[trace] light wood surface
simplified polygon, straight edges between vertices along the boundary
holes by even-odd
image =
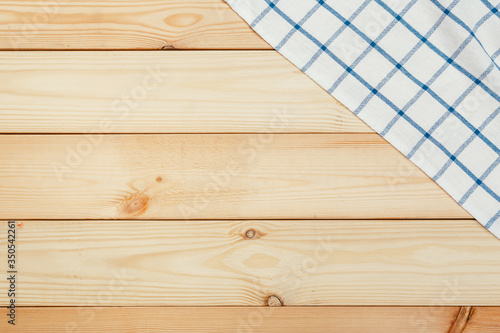
[[[422,305],[430,306],[481,305],[500,306],[500,245],[497,239],[473,220],[345,220],[213,221],[17,221],[22,226],[17,228],[18,266],[18,306],[163,306],[266,305],[270,295],[279,298],[284,306],[313,305]],[[7,290],[7,280],[1,271],[0,290]],[[0,295],[1,304],[6,305],[7,293]],[[6,234],[6,221],[1,224],[1,233]],[[256,232],[252,239],[247,236],[249,229]]]
[[[458,307],[292,307],[270,308],[248,307],[169,307],[159,308],[155,307],[143,308],[136,307],[90,308],[67,307],[39,308],[19,308],[20,321],[12,332],[55,332],[82,332],[104,332],[108,333],[119,332],[150,332],[249,333],[287,332],[292,333],[403,333],[446,333],[458,311]],[[0,329],[11,329],[0,320]],[[483,330],[482,333],[493,333],[499,330]],[[3,318],[6,310],[2,307],[0,314]],[[499,310],[493,309],[496,316],[500,315]],[[487,329],[491,327],[478,326]]]
[[[343,106],[272,49],[223,0],[87,1],[0,1],[0,51],[0,75],[0,200],[0,218],[17,220],[17,327],[7,325],[7,308],[0,308],[0,332],[193,332],[486,333],[500,332],[500,306],[500,297],[500,243],[418,169]],[[8,304],[6,271],[0,261],[0,306]],[[0,233],[7,235],[7,220],[0,222]]]
[[[468,214],[436,184],[385,141],[375,134],[243,134],[185,135],[6,135],[0,141],[0,218],[37,219],[173,219],[266,219],[417,218],[471,218]]]
[[[111,52],[6,52],[0,53],[0,133],[170,133],[313,132],[373,132],[363,122],[276,52],[259,51]]]
[[[198,0],[180,1],[172,0],[126,1],[122,0],[80,1],[47,1],[17,0],[15,1],[0,1],[0,49],[168,49],[270,49],[269,45],[265,42],[222,0]]]

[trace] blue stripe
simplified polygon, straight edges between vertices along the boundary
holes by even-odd
[[[278,2],[280,0],[274,0],[269,3],[267,0],[268,4],[268,6],[265,10],[260,13],[250,25],[253,29],[270,11],[271,11],[273,6],[275,6]]]
[[[478,130],[453,108],[449,105],[436,93],[429,87],[416,78],[402,66],[383,49],[352,24],[344,19],[343,17],[327,4],[325,2],[324,7],[342,21],[367,42],[390,62],[394,65],[404,74],[422,89],[428,93],[437,101],[451,113],[464,123],[469,128],[474,132]],[[487,138],[483,134],[479,133],[478,136],[480,138],[498,154],[500,154],[500,149]],[[384,136],[392,126],[400,117],[396,117],[380,134]],[[482,82],[476,77],[474,81],[478,86]],[[402,17],[396,15],[395,17],[400,21],[405,21]],[[349,72],[353,72],[353,68],[348,67],[345,69]],[[453,58],[447,58],[449,59],[447,63],[454,63]],[[421,40],[425,43],[428,40],[422,36]],[[458,2],[460,0],[455,0],[454,4]],[[327,92],[332,93],[331,88]],[[414,99],[416,100],[423,92]],[[378,2],[379,0],[374,0]],[[414,103],[413,101],[410,105]]]
[[[477,86],[476,83],[472,83],[466,90],[457,100],[452,106],[452,108],[457,108],[460,103],[468,96],[473,89]],[[447,112],[432,126],[428,133],[432,134],[448,117],[451,113]],[[425,135],[414,147],[407,156],[408,158],[412,158],[413,156],[426,140]],[[493,69],[493,65],[489,65],[491,66],[480,76],[480,80],[481,79],[487,76]],[[484,123],[482,126],[477,129],[480,130],[485,127]]]
[[[379,35],[373,42],[378,43],[381,39],[385,37],[390,30],[398,23],[398,19],[394,19]],[[351,64],[350,68],[353,69],[358,65],[373,48],[370,44],[369,47],[365,49],[363,53]],[[336,81],[328,91],[331,94],[349,74],[346,70]],[[400,12],[399,16],[404,16],[409,9],[415,4],[417,0],[413,0]],[[392,76],[397,72],[398,68],[397,67],[383,80],[388,80],[390,76]],[[399,63],[402,65],[407,61],[403,61]],[[377,86],[378,91],[382,86]],[[410,52],[412,55],[415,49]],[[344,23],[343,27],[348,27]],[[352,21],[350,18],[348,21]],[[369,96],[373,96],[371,93]]]
[[[382,94],[374,88],[354,71],[349,68],[348,70],[351,74],[355,78],[374,94],[378,97],[408,122],[416,129],[424,135],[428,135],[428,139],[440,149],[449,157],[451,158],[452,154],[438,141],[424,130],[406,114],[400,110],[389,100]],[[453,161],[475,182],[476,182],[488,193],[496,200],[500,203],[500,197],[494,192],[483,182],[479,179],[461,162],[457,158]],[[294,27],[297,23],[295,22],[278,8],[272,5],[272,9],[286,21]],[[323,51],[342,67],[347,70],[348,66],[339,58],[332,53],[328,48]],[[297,29],[319,47],[323,46],[319,41],[302,27]],[[463,122],[469,123],[460,115],[455,113],[455,109],[449,111],[452,112]],[[269,4],[271,0],[264,0]]]
[[[487,229],[490,229],[493,224],[500,218],[500,209],[487,223],[485,226]]]
[[[484,181],[491,173],[497,166],[500,162],[500,157],[496,159],[494,163],[489,166],[488,168],[479,179],[479,181],[476,181],[471,187],[458,202],[460,205],[464,205],[464,204],[470,196],[477,188],[480,184],[480,182],[484,182]]]
[[[499,12],[498,8],[500,5],[498,5],[494,7],[489,1],[485,0],[481,0],[483,4],[485,4],[486,7],[492,11],[492,13],[493,13],[500,18],[500,12]]]
[[[433,143],[446,155],[451,159],[475,182],[480,186],[497,201],[500,202],[500,197],[493,191],[483,182],[478,178],[464,165],[458,159],[452,158],[453,155],[436,139],[429,134],[428,139]],[[406,120],[416,129],[425,135],[426,132],[416,123],[409,117],[403,113],[402,116]]]
[[[412,49],[386,77],[377,85],[376,89],[379,90],[399,71],[399,67],[404,65],[414,54],[424,43],[421,38],[417,43]],[[362,102],[354,112],[355,114],[359,114],[363,110],[367,103],[371,100],[374,95],[370,93]],[[445,18],[443,14],[431,28],[424,37],[427,38],[434,33],[434,32],[439,26]],[[457,4],[459,0],[455,0],[451,5],[450,3],[450,9]]]
[[[445,62],[443,66],[434,74],[428,82],[424,85],[428,87],[447,69],[451,62]],[[459,97],[451,107],[455,109],[468,95],[473,89],[477,84],[476,80],[466,91],[466,92]],[[450,59],[455,59],[463,50],[473,39],[472,35],[469,35],[468,37],[453,54]],[[422,88],[417,94],[408,104],[404,106],[403,111],[405,112],[411,107],[424,91]],[[396,122],[398,119],[394,118],[386,127],[380,134],[384,136]],[[425,141],[425,135],[421,141],[415,146],[407,157],[411,158],[416,151]],[[434,129],[442,123],[451,113],[448,112],[438,121],[437,126],[433,126]],[[482,74],[477,80],[482,80],[490,73],[493,68],[491,65],[491,68]],[[486,19],[486,15],[478,22],[475,28],[478,28]],[[445,15],[440,17],[444,19]],[[451,8],[449,6],[448,10]]]
[[[434,52],[445,60],[450,62],[453,67],[454,67],[467,77],[474,82],[479,80],[452,59],[447,56],[424,37],[409,24],[403,18],[399,21],[412,33],[416,36],[421,39],[423,38],[424,43]],[[480,86],[483,90],[489,94],[496,100],[500,102],[500,96],[492,90],[482,82],[478,82],[478,86]],[[380,0],[374,0],[383,8],[389,13],[395,17],[398,15],[385,4]]]
[[[335,34],[330,37],[324,45],[324,47],[321,47],[301,70],[305,72],[309,69],[312,65],[319,57],[323,52],[323,48],[327,48],[347,27],[347,25],[343,24]],[[361,6],[349,17],[348,22],[352,22],[372,0],[365,0]],[[316,0],[322,3],[323,1],[321,0]]]
[[[293,27],[286,36],[282,39],[280,43],[275,47],[276,51],[279,51],[298,29],[298,27],[303,25],[321,6],[318,2],[301,20],[298,24]]]
[[[473,133],[457,150],[454,154],[454,158],[458,157],[465,148],[477,137],[476,133]],[[477,130],[482,131],[500,112],[500,108],[497,108],[485,121]],[[433,180],[437,181],[444,173],[447,170],[451,163],[451,160],[448,160],[433,178]]]
[[[474,30],[471,30],[468,25],[467,25],[455,15],[450,11],[443,7],[439,2],[435,0],[430,1],[434,4],[459,25],[465,29],[478,43],[487,56],[491,59],[492,63],[499,69],[498,64],[497,66],[493,59],[486,50],[481,42],[474,33],[478,30],[476,29],[475,29],[479,23],[479,22],[475,26]],[[495,13],[491,10],[479,21],[482,21],[481,24],[482,24]]]
[[[361,31],[351,24],[348,24],[350,28],[367,42],[370,46],[376,50],[394,65],[395,65],[396,69],[395,73],[398,69],[402,71],[402,64],[398,62],[394,59],[381,48],[373,41],[369,38]],[[325,6],[325,8],[334,14],[338,18],[342,21],[346,22],[343,17],[339,14],[332,8],[329,6]],[[402,20],[402,17],[398,15],[393,16],[398,22]],[[420,40],[419,42],[412,52],[414,52],[422,45]],[[329,93],[333,93],[335,87],[335,83],[328,91]],[[431,29],[432,33],[439,25],[442,20],[435,24],[434,30]],[[454,0],[454,5],[460,0]],[[403,69],[403,73],[409,73],[408,72]],[[360,110],[359,106],[356,110]],[[422,86],[422,83],[418,84]]]
[[[495,61],[495,60],[500,54],[500,49],[498,49],[492,56],[491,58]]]
[[[420,85],[420,89],[417,93],[403,108],[403,112],[406,112],[418,99],[426,90],[428,90],[431,85],[449,66],[449,62],[445,62],[443,66],[426,82],[424,86]],[[396,117],[391,120],[380,134],[384,137],[388,132],[394,125],[398,121],[399,117]],[[459,49],[455,51],[451,58],[454,59],[459,55],[468,44],[472,38],[471,38],[463,42]],[[438,21],[438,24],[442,22],[446,16],[442,15]],[[451,6],[455,6],[459,1],[457,0],[452,3]],[[462,98],[465,98],[466,95],[462,95]],[[443,104],[445,108],[449,108]],[[408,158],[412,157],[409,154]],[[428,33],[425,37],[427,38]],[[455,104],[458,105],[457,101]]]

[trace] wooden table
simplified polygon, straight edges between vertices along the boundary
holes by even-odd
[[[0,207],[2,260],[0,264],[0,332],[13,332],[500,332],[500,241],[483,228],[426,175],[333,98],[271,48],[221,0],[93,1],[21,1],[0,1]],[[9,297],[8,236],[9,223],[16,233],[15,297]],[[16,327],[7,323],[11,298],[16,302]]]

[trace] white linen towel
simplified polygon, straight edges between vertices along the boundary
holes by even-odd
[[[258,33],[272,46],[380,134],[431,177],[493,234],[500,238],[500,119],[498,115],[500,111],[500,6],[498,1],[478,0],[414,0],[408,1],[388,0],[227,0],[228,4]]]

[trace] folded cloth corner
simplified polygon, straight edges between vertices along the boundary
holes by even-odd
[[[375,130],[432,178],[487,229],[500,238],[500,111],[500,3],[486,0],[354,0],[345,1],[324,0],[226,0],[228,4],[268,43]]]

